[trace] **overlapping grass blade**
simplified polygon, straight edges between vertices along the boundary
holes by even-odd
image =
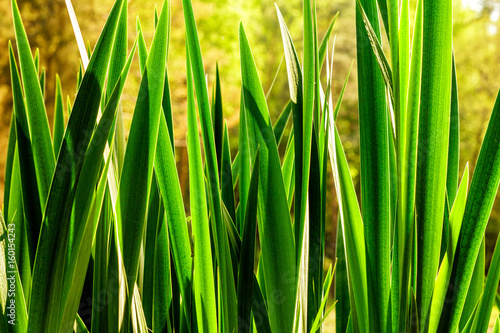
[[[20,79],[12,48],[9,42],[9,55],[13,97],[14,113],[13,124],[15,127],[14,135],[17,140],[17,147],[19,162],[19,169],[22,188],[23,211],[26,221],[27,240],[30,256],[31,266],[34,263],[36,250],[42,217],[42,207],[40,199],[31,139],[27,117],[25,101],[23,96]],[[6,182],[6,197],[10,199],[10,175]],[[6,209],[8,218],[11,216],[9,207],[11,203],[7,203]],[[15,151],[11,150],[12,158]]]
[[[294,232],[297,244],[301,244],[299,237],[299,231],[301,228],[301,214],[303,195],[307,190],[303,192],[303,168],[304,150],[303,143],[304,139],[303,94],[303,77],[301,68],[297,53],[294,46],[292,39],[285,22],[277,6],[276,8],[281,31],[287,67],[288,81],[292,106],[293,123],[294,133],[295,167],[295,186],[294,220],[300,223],[295,223]],[[311,15],[309,9],[309,21]],[[309,62],[314,62],[310,58]],[[301,257],[297,253],[297,258]],[[311,111],[311,118],[312,116],[312,108]],[[314,75],[314,71],[311,73]]]
[[[172,147],[165,117],[161,115],[158,135],[157,150],[155,158],[155,170],[161,195],[165,206],[166,217],[171,250],[175,275],[172,278],[172,289],[176,285],[175,281],[177,281],[182,297],[187,308],[191,298],[191,274],[192,266],[190,240],[189,237],[181,189],[177,172],[175,157],[171,148]],[[166,239],[167,231],[164,225],[159,231],[159,235]]]
[[[474,317],[474,312],[478,307],[482,292],[484,287],[485,269],[485,241],[483,237],[475,264],[472,276],[467,293],[466,300],[464,305],[459,323],[459,331],[463,330],[463,329],[469,321],[473,321]]]
[[[295,281],[296,272],[295,247],[287,201],[276,143],[270,121],[269,113],[264,94],[243,25],[241,23],[239,30],[243,96],[247,125],[249,132],[249,144],[251,157],[255,156],[257,148],[260,144],[260,156],[258,214],[259,235],[261,242],[264,274],[266,288],[280,294],[279,300],[269,294],[267,298],[271,328],[277,332],[290,332],[293,326],[294,316],[294,304],[296,288]]]
[[[367,275],[367,264],[364,229],[362,218],[354,187],[345,155],[338,132],[333,123],[329,123],[330,128],[329,133],[329,150],[338,201],[339,202],[340,216],[339,220],[342,224],[342,234],[345,253],[348,278],[350,304],[352,325],[354,326],[356,331],[369,332],[370,323],[369,318],[368,292]],[[331,112],[328,118],[332,118]]]
[[[33,61],[30,47],[20,14],[16,1],[12,0],[12,11],[18,51],[21,68],[21,73],[26,99],[26,110],[30,134],[32,141],[33,156],[35,165],[36,177],[39,192],[39,196],[43,212],[44,210],[55,165],[55,160],[43,96],[38,76],[38,72]]]
[[[29,316],[29,322],[28,331],[33,332],[43,332],[45,325],[44,307],[52,300],[46,299],[51,292],[51,288],[59,288],[53,284],[54,254],[57,247],[57,241],[64,222],[69,219],[68,201],[59,199],[65,197],[74,190],[73,182],[80,172],[83,162],[82,149],[86,149],[90,140],[90,134],[94,128],[102,89],[110,57],[110,51],[121,7],[123,0],[115,3],[96,46],[90,63],[79,89],[60,151],[56,168],[48,198],[39,239],[33,275],[33,284],[40,287],[32,289],[30,297]]]
[[[252,320],[251,313],[254,293],[253,286],[254,273],[253,269],[254,265],[256,235],[257,223],[257,210],[254,208],[258,206],[258,191],[259,181],[260,159],[259,151],[258,149],[255,159],[251,178],[244,226],[242,236],[241,250],[239,260],[238,289],[238,332],[252,332]]]
[[[438,326],[443,307],[445,304],[445,297],[448,285],[451,275],[451,271],[461,227],[467,196],[467,188],[469,181],[469,169],[467,163],[456,197],[456,199],[452,207],[449,220],[449,237],[446,246],[446,253],[441,264],[436,280],[431,305],[428,329],[431,333],[437,331]]]
[[[188,113],[188,144],[189,164],[191,220],[194,242],[194,276],[193,285],[197,319],[197,325],[200,332],[212,332],[217,330],[217,312],[215,296],[214,281],[212,262],[212,253],[210,241],[209,223],[207,213],[208,210],[206,198],[201,150],[199,139],[198,122],[196,115],[192,74],[189,55],[187,55],[187,81],[188,85],[187,89]]]
[[[492,310],[500,278],[500,237],[497,237],[497,240],[490,265],[490,267],[482,295],[479,302],[478,308],[475,315],[471,331],[474,332],[486,332],[488,329]]]
[[[500,137],[498,133],[498,124],[500,120],[500,94],[497,98],[483,142],[472,180],[469,195],[467,201],[455,258],[450,283],[448,287],[447,295],[455,295],[450,306],[445,308],[440,323],[440,329],[453,330],[457,328],[465,301],[467,290],[471,280],[473,271],[473,264],[476,260],[498,187],[500,176]]]
[[[3,207],[5,215],[9,216],[8,215],[8,211],[10,191],[11,185],[12,169],[14,158],[14,152],[16,149],[17,144],[16,143],[17,138],[16,131],[16,125],[17,121],[16,117],[15,112],[12,112],[11,119],[9,129],[9,135],[7,145],[7,155],[5,165],[5,173]],[[11,49],[11,45],[9,48]]]
[[[0,292],[0,309],[2,312],[2,318],[0,321],[0,328],[2,328],[2,332],[11,333],[22,333],[27,332],[28,321],[26,304],[25,300],[25,296],[21,287],[21,281],[17,263],[15,258],[12,258],[12,244],[14,238],[10,235],[15,232],[16,225],[13,230],[11,223],[6,224],[2,213],[0,210],[0,279],[1,283]]]
[[[172,326],[171,310],[173,299],[170,259],[170,243],[166,218],[165,219],[165,214],[159,217],[157,232],[157,236],[155,254],[154,277],[153,313],[153,324],[152,328],[153,332],[172,332]]]
[[[164,4],[158,27],[155,33],[142,78],[137,102],[135,109],[126,150],[117,203],[117,210],[120,216],[119,229],[119,235],[128,282],[129,294],[132,294],[137,275],[139,253],[143,234],[147,202],[153,171],[161,111],[161,104],[163,92],[168,20],[168,5]]]

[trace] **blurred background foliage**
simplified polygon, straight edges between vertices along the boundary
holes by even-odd
[[[198,26],[208,83],[211,88],[215,75],[215,68],[218,61],[222,85],[224,114],[230,130],[233,148],[237,146],[238,116],[240,97],[240,76],[237,31],[238,22],[242,19],[247,30],[266,94],[276,76],[268,101],[270,110],[275,119],[289,99],[285,63],[280,68],[283,52],[280,32],[273,1],[253,0],[194,0],[193,4]],[[468,160],[473,170],[497,91],[500,86],[500,2],[496,0],[465,0],[454,2],[454,47],[456,58],[459,90],[461,146],[460,173]],[[25,26],[33,51],[40,49],[40,65],[46,69],[46,102],[50,121],[52,121],[56,72],[61,77],[63,92],[72,103],[74,99],[79,62],[79,55],[64,0],[18,0]],[[172,0],[171,4],[172,26],[168,64],[174,116],[174,128],[182,187],[186,192],[188,187],[185,144],[186,124],[186,81],[184,25],[180,1]],[[355,59],[355,0],[317,0],[318,28],[320,41],[336,12],[341,12],[333,30],[336,36],[334,66],[333,96],[337,97],[350,66]],[[8,132],[12,109],[7,43],[14,35],[12,24],[10,1],[1,1],[0,6],[0,48],[0,133],[0,200],[2,200]],[[354,65],[338,121],[338,125],[356,186],[359,190],[359,159],[356,70]],[[94,45],[114,0],[72,1],[83,35],[90,45]],[[135,37],[136,20],[139,15],[148,46],[151,41],[154,21],[154,0],[129,0],[129,40],[131,45]],[[302,4],[300,0],[277,0],[276,2],[284,16],[300,56],[302,45]],[[136,60],[123,95],[125,125],[129,127],[140,81],[139,65]],[[329,177],[328,200],[332,203],[327,225],[327,258],[334,258],[334,233],[336,229],[337,210],[333,189],[333,178]],[[486,236],[487,263],[500,227],[500,206],[497,202],[494,206]],[[189,199],[184,203],[189,207]]]

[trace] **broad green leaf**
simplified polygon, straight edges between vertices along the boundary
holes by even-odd
[[[390,283],[390,266],[391,212],[393,208],[391,204],[390,162],[390,142],[391,128],[388,115],[389,109],[386,100],[386,86],[391,96],[391,84],[384,85],[384,80],[388,81],[388,66],[380,66],[383,56],[383,52],[374,52],[380,44],[380,31],[376,1],[372,0],[357,1],[356,22],[357,48],[359,112],[361,175],[361,208],[363,212],[364,231],[366,239],[367,266],[370,308],[370,329],[383,332],[388,330]],[[363,315],[357,311],[358,321]],[[364,327],[359,327],[362,332]]]
[[[296,289],[295,281],[296,271],[295,247],[292,229],[277,147],[270,121],[269,113],[260,81],[247,37],[242,24],[239,28],[243,98],[249,137],[250,156],[254,159],[258,145],[260,153],[259,184],[258,215],[259,235],[261,243],[265,282],[266,287],[273,291],[267,298],[271,328],[277,332],[289,332],[293,329],[294,311],[294,304]],[[280,295],[279,301],[274,297]]]
[[[380,71],[373,74],[378,75],[381,73],[393,105],[395,104],[394,81],[394,76],[388,61],[383,50],[380,40],[380,33],[378,20],[374,21],[376,19],[370,19],[369,13],[373,13],[375,2],[374,0],[366,0],[362,3],[361,0],[356,0],[356,4],[357,14],[362,23],[358,23],[360,27],[359,30],[361,30],[363,25],[366,31],[366,36],[363,36],[363,47],[368,46],[367,43],[371,46],[374,59],[376,59]],[[358,35],[358,39],[362,37]],[[364,34],[360,31],[359,33],[360,34]],[[373,25],[371,24],[377,22]]]
[[[500,112],[500,95],[498,95],[488,126],[474,172],[467,201],[453,266],[452,275],[446,296],[454,295],[451,305],[445,308],[440,323],[440,329],[456,330],[463,308],[468,288],[471,280],[475,262],[477,258],[484,233],[497,191],[500,178],[500,136],[499,132]]]
[[[445,201],[448,150],[449,143],[451,87],[452,79],[452,0],[445,0],[437,2],[423,2],[423,32],[422,69],[418,141],[416,188],[415,196],[417,223],[417,274],[416,297],[421,328],[427,327],[428,317],[436,276],[438,269]],[[440,16],[440,21],[434,18]]]

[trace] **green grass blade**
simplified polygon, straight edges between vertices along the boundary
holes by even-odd
[[[256,155],[250,182],[249,194],[247,203],[247,207],[242,237],[241,251],[239,260],[238,289],[238,331],[242,333],[245,332],[252,332],[252,319],[251,315],[253,296],[254,263],[257,222],[257,211],[255,208],[258,204],[258,192],[259,180],[260,160],[259,149]]]
[[[106,101],[110,98],[114,88],[114,82],[117,82],[121,74],[127,60],[128,42],[128,28],[127,30],[128,22],[128,5],[124,5],[121,9],[119,21],[118,20],[112,51],[111,51],[114,56],[114,61],[110,62],[108,73],[108,83],[106,87]]]
[[[53,139],[54,153],[56,157],[59,153],[60,148],[64,135],[65,126],[64,115],[63,102],[61,82],[59,77],[60,76],[56,75],[56,81],[55,104],[54,112],[53,131]]]
[[[160,118],[160,124],[158,136],[157,152],[155,158],[155,171],[158,179],[158,183],[165,207],[168,232],[173,260],[174,269],[183,300],[191,300],[191,275],[192,265],[190,241],[187,226],[181,189],[177,172],[175,157],[172,151],[170,138],[165,118],[162,114]]]
[[[459,115],[458,92],[455,58],[453,54],[452,81],[451,106],[450,111],[450,134],[449,143],[448,160],[447,183],[447,190],[449,202],[454,202],[458,186],[459,163],[460,157],[459,152],[460,138]]]
[[[280,301],[268,295],[269,318],[272,329],[277,332],[291,332],[293,327],[294,315],[296,261],[294,256],[295,248],[286,194],[283,182],[278,152],[270,121],[269,113],[260,81],[247,37],[242,24],[240,24],[239,32],[243,95],[249,133],[249,144],[251,156],[255,156],[258,144],[260,148],[259,197],[258,221],[264,267],[266,287],[280,295]]]
[[[453,261],[460,232],[467,196],[467,188],[469,181],[469,169],[467,163],[457,194],[456,199],[452,207],[449,220],[449,235],[445,256],[442,261],[436,280],[431,305],[428,328],[430,332],[435,332],[437,331],[441,313],[444,305],[447,288],[451,275],[451,270],[453,265]]]
[[[14,151],[14,159],[12,169],[12,186],[10,190],[9,213],[7,216],[9,234],[13,234],[14,238],[10,237],[14,239],[13,246],[11,241],[8,242],[11,250],[14,245],[14,255],[19,275],[21,281],[24,295],[29,296],[31,288],[31,276],[32,262],[30,259],[27,228],[24,214],[23,213],[25,209],[23,205],[23,194],[21,190],[21,177],[18,151]],[[12,252],[8,252],[9,259],[12,259]],[[27,303],[28,299],[23,300]],[[18,285],[19,289],[21,285]]]
[[[41,72],[39,82],[40,80],[40,86],[43,99],[45,99],[45,94],[46,88],[45,90],[46,82],[46,72],[45,67],[42,67],[42,71]]]
[[[295,166],[294,162],[295,158],[295,150],[293,130],[292,128],[292,132],[289,138],[282,167],[282,171],[285,189],[287,192],[288,203],[289,209],[291,209],[293,201],[295,185],[295,180],[294,182],[295,174]]]
[[[18,228],[10,224],[5,223],[2,212],[0,211],[0,279],[1,283],[0,292],[0,309],[2,312],[2,317],[0,320],[0,326],[2,332],[11,333],[22,333],[27,332],[27,327],[28,321],[26,305],[20,278],[16,259],[12,257],[12,249],[13,239],[10,235],[14,232],[13,227]],[[15,248],[15,251],[20,250]]]
[[[9,136],[7,146],[7,153],[5,165],[4,197],[3,202],[3,206],[4,212],[8,217],[8,212],[9,200],[11,183],[13,160],[14,162],[14,153],[16,149],[16,142],[17,138],[16,131],[16,125],[17,121],[16,116],[14,111],[11,116],[11,120],[9,128]]]
[[[24,210],[24,214],[26,221],[27,239],[30,256],[31,266],[34,263],[38,238],[40,233],[40,227],[42,219],[42,207],[40,200],[36,171],[26,110],[25,102],[23,97],[20,79],[12,48],[9,43],[9,56],[13,96],[15,131],[12,133],[17,140],[17,149],[19,157],[20,171]],[[9,209],[10,204],[6,206],[7,217],[11,216]],[[9,188],[9,198],[10,196],[10,184],[6,183],[6,189]]]
[[[74,211],[77,211],[76,207],[83,206],[78,218],[83,220],[85,226],[75,236],[74,253],[67,254],[68,262],[65,267],[63,280],[62,301],[59,307],[59,312],[61,316],[59,326],[59,331],[67,331],[71,326],[75,319],[78,309],[85,281],[86,272],[91,254],[92,244],[95,237],[103,203],[107,182],[107,172],[109,168],[111,160],[111,155],[108,159],[99,178],[97,172],[101,164],[105,144],[101,144],[102,147],[97,147],[94,152],[88,153],[84,165],[85,170],[91,170],[94,172],[89,171],[89,177],[83,177],[76,191],[75,200],[82,199],[81,193],[85,193],[87,188],[96,189],[94,195],[89,195],[87,200],[75,201]],[[116,112],[108,112],[108,114],[104,114],[101,122],[96,131],[110,132],[112,120],[108,118],[110,113],[114,115]],[[97,146],[96,141],[90,142]],[[101,138],[98,140],[107,142]],[[94,168],[91,164],[95,164]]]
[[[142,272],[154,272],[155,268],[155,256],[157,232],[157,228],[163,217],[164,213],[163,202],[160,201],[160,196],[155,173],[153,173],[149,198],[147,215],[146,220],[146,228],[143,242],[144,252],[144,264]],[[148,327],[152,327],[153,319],[153,306],[154,284],[154,274],[143,274],[141,293],[142,298],[141,299],[143,310]]]
[[[300,143],[302,147],[302,170],[300,191],[296,190],[296,195],[301,197],[299,214],[294,217],[295,240],[296,246],[296,257],[297,265],[299,265],[302,255],[303,247],[302,243],[306,220],[306,209],[308,198],[309,182],[311,163],[313,127],[313,120],[316,126],[319,126],[319,121],[318,110],[315,106],[315,88],[318,87],[316,80],[316,69],[315,65],[316,58],[315,35],[315,25],[313,21],[313,9],[315,12],[315,4],[314,0],[312,5],[311,0],[303,1],[303,13],[304,31],[303,35],[304,41],[303,72],[297,72],[303,76],[302,86],[298,86],[298,89],[302,89],[303,93],[302,116],[302,141],[299,142],[297,136],[295,139],[295,144]],[[305,251],[309,250],[308,240]],[[292,42],[290,37],[290,44]],[[305,302],[305,300],[300,301]]]
[[[211,107],[213,125],[215,148],[216,148],[217,158],[219,168],[222,168],[221,163],[222,157],[224,128],[223,125],[223,115],[222,98],[220,78],[218,62],[216,65],[216,70],[214,88],[212,99],[212,109]]]
[[[382,53],[373,51],[368,45],[380,45],[380,31],[375,0],[366,0],[362,2],[358,0],[356,20],[358,69],[359,120],[360,134],[361,182],[362,207],[366,241],[368,271],[370,310],[370,326],[373,330],[384,331],[388,329],[390,285],[390,258],[391,210],[390,161],[390,149],[389,136],[393,134],[389,123],[388,108],[385,98],[385,89],[384,82],[389,74],[380,70],[380,61]],[[387,87],[390,93],[391,88],[389,83]],[[361,314],[357,313],[359,321]]]
[[[18,51],[21,68],[21,75],[23,83],[26,100],[27,117],[29,125],[32,142],[32,146],[40,200],[42,207],[42,212],[44,209],[55,165],[55,161],[49,126],[47,118],[43,96],[36,68],[31,54],[31,50],[16,1],[12,0],[12,11]]]
[[[167,222],[164,214],[159,219],[158,223],[155,255],[154,276],[153,314],[153,332],[172,332],[172,320],[170,312],[172,305],[172,284],[171,275],[169,239]]]
[[[445,308],[440,324],[440,328],[455,330],[458,326],[460,317],[464,306],[467,292],[472,276],[474,264],[476,260],[498,187],[500,179],[500,136],[498,129],[500,118],[500,95],[498,95],[483,142],[474,173],[466,206],[453,267],[452,275],[448,289],[447,295],[455,295],[450,306]]]
[[[375,1],[371,0],[362,3],[360,0],[356,0],[357,15],[359,15],[359,19],[366,31],[367,35],[359,38],[363,38],[363,43],[369,44],[371,47],[384,81],[389,93],[393,105],[395,104],[394,81],[394,76],[388,61],[384,53],[380,40],[380,36],[378,20],[372,25],[374,19],[370,19],[369,12],[372,13],[375,11],[374,6]],[[363,30],[361,24],[359,30]],[[369,9],[365,6],[369,6],[372,8]],[[377,71],[374,75],[379,75]],[[361,31],[360,34],[364,34]]]
[[[445,200],[447,164],[450,125],[449,120],[450,112],[452,70],[452,6],[450,0],[435,2],[423,2],[423,38],[421,90],[418,141],[418,160],[416,184],[417,241],[417,267],[418,265],[416,292],[420,324],[421,328],[427,327],[428,317],[439,261]],[[441,20],[434,20],[438,16]]]
[[[500,279],[500,237],[497,237],[497,241],[495,247],[491,261],[485,285],[474,320],[471,331],[474,332],[487,332],[496,294],[496,292]]]
[[[475,263],[472,278],[468,290],[465,303],[463,309],[459,324],[459,331],[463,330],[463,329],[469,320],[474,317],[474,311],[478,305],[483,291],[485,274],[485,241],[483,237],[477,259]]]
[[[323,65],[325,58],[327,46],[328,46],[333,28],[334,25],[339,15],[339,12],[337,12],[331,22],[322,40],[318,50],[318,55],[320,67],[320,72]]]
[[[333,307],[329,310],[323,315],[328,299],[329,292],[333,282],[334,269],[330,266],[330,267],[325,278],[325,283],[324,281],[325,289],[325,295],[322,300],[316,316],[311,327],[310,332],[317,332],[321,327],[321,325],[326,318]]]
[[[401,166],[401,189],[406,188],[406,193],[399,193],[401,203],[398,224],[400,234],[404,232],[404,236],[399,235],[400,250],[404,246],[405,251],[403,255],[399,255],[400,279],[399,288],[399,309],[392,309],[401,313],[408,313],[411,301],[408,284],[415,280],[416,270],[412,268],[412,260],[406,260],[403,258],[411,258],[416,241],[414,240],[415,234],[415,199],[417,156],[417,148],[418,128],[420,101],[421,77],[423,33],[423,1],[418,1],[417,6],[417,12],[415,16],[408,90],[406,129],[401,131],[406,136],[405,141],[406,146],[405,153],[405,164]],[[407,316],[399,316],[399,331],[407,330]],[[395,298],[398,292],[393,292]]]
[[[76,151],[86,149],[90,140],[90,134],[94,127],[105,77],[110,57],[110,51],[120,9],[123,2],[121,0],[116,2],[104,27],[77,95],[61,148],[46,207],[38,244],[33,276],[33,284],[41,287],[32,289],[30,297],[29,318],[29,324],[28,331],[33,332],[43,332],[46,318],[44,312],[47,302],[51,302],[47,298],[52,284],[51,279],[55,259],[54,255],[62,226],[67,219],[66,212],[66,201],[59,199],[70,193],[73,187],[72,183],[81,170],[84,157]]]
[[[303,134],[304,130],[303,121],[303,80],[301,66],[291,36],[284,20],[277,6],[276,6],[285,53],[285,57],[287,66],[288,81],[292,106],[294,135],[295,163],[295,193],[298,193],[295,197],[294,212],[294,219],[299,222],[301,217],[302,197],[303,155]]]
[[[279,147],[281,140],[282,139],[284,130],[288,122],[290,114],[292,109],[292,105],[291,101],[289,101],[281,113],[273,128],[274,133],[277,145]]]
[[[335,308],[336,314],[336,319],[335,323],[337,332],[346,332],[348,324],[349,316],[351,310],[349,300],[349,293],[348,276],[345,250],[344,243],[344,234],[341,219],[341,214],[338,214],[336,253],[337,260],[335,274],[335,300],[337,303]]]
[[[213,126],[208,97],[208,93],[199,39],[191,1],[187,0],[182,0],[186,30],[186,48],[188,52],[193,73],[193,77],[197,100],[198,112],[201,125],[208,178],[208,195],[210,199],[208,203],[210,208],[212,228],[215,232],[213,234],[220,277],[221,293],[222,297],[219,303],[221,307],[220,312],[223,322],[219,325],[224,330],[232,331],[237,329],[237,302],[234,277],[229,254],[229,246],[227,238],[227,233],[223,225],[219,181],[219,174],[217,162],[217,154]]]
[[[138,261],[144,227],[144,221],[152,176],[161,111],[161,104],[163,93],[165,60],[166,53],[168,5],[164,4],[158,27],[155,33],[144,71],[139,92],[138,99],[135,109],[126,150],[117,203],[117,209],[121,217],[121,224],[119,224],[119,235],[128,282],[129,291],[131,295],[137,278]]]
[[[205,189],[205,185],[201,149],[199,139],[198,121],[196,115],[192,74],[189,54],[187,57],[187,78],[188,85],[187,89],[188,111],[188,135],[189,175],[191,218],[193,231],[194,245],[194,263],[195,271],[193,284],[198,328],[201,332],[213,332],[217,330],[217,314],[212,263],[212,253],[210,239],[209,224],[207,211],[208,211]]]
[[[360,332],[369,332],[370,323],[369,318],[367,271],[367,263],[365,243],[364,228],[361,214],[354,187],[345,155],[338,132],[334,124],[330,123],[329,138],[329,150],[338,202],[340,211],[340,220],[342,224],[343,237],[347,269],[348,274],[349,294],[351,302],[351,312],[353,324]],[[333,116],[330,112],[329,119]]]
[[[493,331],[493,333],[500,333],[500,315],[498,315],[496,319],[495,324]]]
[[[75,192],[70,228],[67,236],[68,242],[65,255],[62,296],[60,305],[53,310],[63,313],[59,327],[71,326],[80,301],[80,297],[85,279],[85,274],[90,256],[90,252],[95,234],[105,192],[107,173],[112,157],[108,157],[100,182],[99,179],[103,156],[109,134],[112,130],[113,125],[116,121],[116,115],[120,97],[124,87],[126,78],[129,72],[135,50],[135,43],[121,74],[117,79],[115,86],[98,125],[90,142],[89,148],[85,154],[84,161]],[[96,186],[95,200],[93,200]],[[61,291],[54,290],[55,294]]]
[[[116,277],[108,277],[108,257],[111,252],[109,249],[108,239],[110,238],[111,227],[110,204],[110,199],[109,192],[105,192],[104,199],[95,239],[93,261],[94,259],[93,278],[92,315],[91,333],[96,333],[108,330],[108,313],[111,302],[113,292],[101,293],[101,290],[107,290],[108,280],[113,281]]]
[[[231,150],[229,140],[229,136],[228,131],[227,124],[224,124],[223,144],[222,149],[221,174],[221,197],[224,204],[227,209],[230,216],[233,222],[236,223],[236,218],[235,201],[233,187],[233,178],[231,166]]]

